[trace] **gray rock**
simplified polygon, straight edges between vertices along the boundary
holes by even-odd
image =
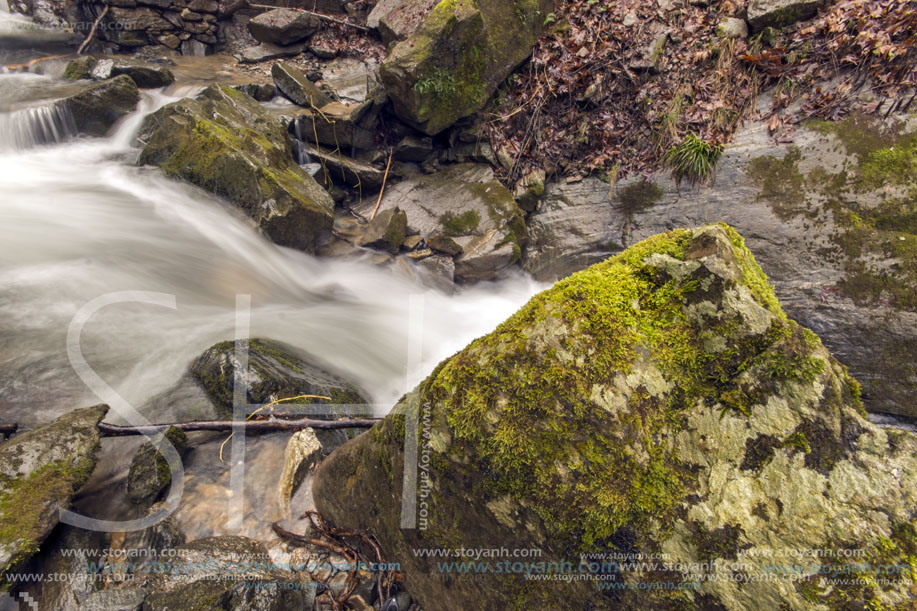
[[[314,84],[298,69],[286,63],[278,62],[272,66],[271,73],[277,88],[283,95],[299,106],[307,107],[320,108],[331,102],[327,95]]]
[[[353,104],[360,104],[374,97],[373,93],[381,88],[378,82],[378,66],[371,61],[345,57],[333,60],[322,67],[322,85],[332,92],[337,98],[346,103]]]
[[[167,489],[171,482],[171,472],[165,459],[152,442],[148,442],[141,446],[132,459],[127,480],[127,496],[133,503],[151,505],[163,491]],[[188,440],[184,432],[177,428],[171,427],[165,432],[165,437],[172,445],[180,456],[188,450]]]
[[[691,192],[680,191],[668,176],[658,177],[659,192],[635,178],[619,182],[610,194],[608,185],[592,177],[576,184],[550,185],[540,209],[528,219],[530,241],[522,266],[540,280],[554,280],[581,269],[657,232],[720,220],[735,226],[744,236],[773,285],[787,312],[796,320],[819,334],[827,346],[862,384],[865,406],[871,411],[917,416],[912,398],[917,394],[917,306],[909,295],[917,294],[908,245],[917,241],[917,234],[902,203],[914,178],[882,168],[874,162],[896,141],[905,141],[917,126],[899,127],[900,136],[853,120],[834,126],[825,123],[817,130],[799,129],[794,144],[775,145],[764,124],[752,124],[739,131],[720,159],[714,183]],[[872,184],[862,178],[873,173]]]
[[[223,609],[261,611],[284,611],[292,609],[313,610],[316,590],[315,584],[306,577],[283,572],[274,567],[267,550],[261,543],[239,536],[222,536],[197,540],[178,547],[169,561],[193,568],[189,574],[152,573],[149,578],[150,593],[143,603],[143,611],[161,611],[183,609]]]
[[[33,555],[58,522],[60,509],[69,507],[72,496],[87,481],[95,466],[101,439],[96,425],[105,417],[109,406],[100,405],[71,412],[48,424],[22,434],[0,444],[0,576],[19,565]]]
[[[240,85],[234,88],[250,96],[260,102],[266,102],[274,99],[275,87],[273,84],[262,84],[250,83],[252,84]]]
[[[97,588],[98,573],[89,569],[89,563],[98,563],[106,546],[105,533],[59,524],[42,544],[38,553],[21,568],[21,573],[37,575],[17,585],[20,594],[26,594],[34,600],[42,601],[42,607],[48,609],[77,609],[80,601]],[[67,581],[60,580],[58,575],[68,575]]]
[[[748,25],[743,19],[733,18],[724,18],[717,26],[717,34],[722,37],[744,39],[748,37]]]
[[[293,131],[297,138],[310,144],[318,144],[349,151],[353,149],[362,150],[371,149],[375,144],[375,134],[374,130],[376,115],[368,113],[373,103],[369,102],[359,105],[347,105],[332,101],[317,110],[309,109],[297,109],[293,118]]]
[[[504,268],[516,261],[526,240],[526,232],[523,216],[509,191],[493,178],[493,174],[489,167],[468,164],[455,166],[434,174],[414,176],[386,188],[380,210],[399,208],[407,214],[409,234],[422,236],[425,240],[436,234],[447,236],[461,247],[462,254],[456,261],[455,277],[457,281],[469,283],[493,278]],[[356,210],[363,216],[368,216],[376,202],[366,202]]]
[[[747,18],[753,32],[757,33],[767,27],[780,28],[799,21],[803,21],[814,17],[819,7],[822,3],[818,0],[751,0],[748,5],[747,12]]]
[[[136,83],[139,88],[158,88],[168,86],[176,80],[173,74],[168,68],[126,64],[116,64],[111,69],[110,76],[115,77],[123,74],[128,76]]]
[[[369,14],[366,23],[368,27],[377,29],[386,45],[390,45],[405,39],[417,29],[423,19],[433,8],[437,4],[437,0],[379,0]]]
[[[384,249],[394,255],[399,252],[406,236],[407,224],[407,215],[397,207],[379,212],[365,227],[362,234],[356,243],[360,246]]]
[[[854,572],[865,557],[890,565],[905,562],[917,539],[913,509],[917,504],[917,434],[874,426],[862,411],[855,382],[813,334],[786,317],[755,260],[733,229],[720,224],[660,234],[633,246],[619,256],[568,278],[535,297],[496,329],[443,363],[370,432],[344,444],[317,467],[312,494],[322,515],[339,527],[373,533],[388,557],[400,559],[406,588],[422,609],[665,609],[678,589],[678,606],[732,610],[787,608],[813,610],[832,607],[835,589],[818,587],[827,571]],[[475,579],[443,579],[434,560],[416,552],[431,547],[540,549],[537,561],[520,569],[547,574],[549,563],[571,563],[552,572],[586,576],[535,588],[537,580],[482,574]],[[891,606],[910,599],[911,580],[902,578],[879,588],[857,587],[843,594],[852,607]],[[408,416],[425,426],[418,443],[414,528],[403,528],[402,486],[412,484],[405,447]],[[667,570],[580,565],[584,553],[609,561],[616,552],[635,559],[658,553]],[[772,569],[787,550],[814,552],[796,573],[777,576]],[[588,577],[622,584],[613,600]],[[752,579],[739,586],[736,571]],[[839,556],[813,555],[820,550]]]
[[[384,171],[367,162],[345,156],[339,153],[326,152],[314,147],[306,145],[302,150],[316,162],[320,164],[319,178],[327,186],[334,184],[360,190],[364,192],[370,192],[381,187],[385,175]]]
[[[109,80],[89,85],[78,93],[62,100],[58,103],[70,113],[79,132],[94,136],[105,136],[116,122],[134,110],[140,98],[138,87],[130,77],[123,75]]]
[[[243,64],[253,63],[286,57],[290,57],[298,55],[304,50],[305,46],[303,43],[281,46],[268,43],[261,43],[260,45],[245,48],[234,56]]]
[[[283,122],[250,97],[227,86],[211,85],[195,99],[185,99],[165,106],[145,119],[140,131],[140,140],[146,143],[137,163],[159,166],[168,175],[186,180],[229,200],[244,210],[274,243],[304,250],[312,249],[318,234],[332,227],[334,204],[329,194],[294,163],[288,134]]]
[[[94,592],[85,598],[79,607],[79,611],[140,611],[149,591],[142,588],[134,587],[124,587]]]
[[[248,23],[248,28],[253,37],[260,42],[281,45],[288,45],[306,40],[314,34],[320,27],[320,22],[314,15],[301,11],[289,9],[273,9],[251,19]]]
[[[395,147],[393,155],[394,159],[400,161],[421,163],[430,157],[434,151],[432,138],[409,135],[403,138]]]

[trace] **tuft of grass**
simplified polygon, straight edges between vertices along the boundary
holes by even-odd
[[[716,142],[707,142],[693,133],[686,136],[681,143],[674,146],[665,153],[663,160],[666,166],[670,168],[673,176],[678,184],[684,179],[688,179],[692,186],[705,183],[712,178],[715,167],[723,150],[723,146]]]

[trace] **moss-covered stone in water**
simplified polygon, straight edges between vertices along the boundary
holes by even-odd
[[[151,505],[157,498],[171,484],[171,471],[167,462],[162,454],[152,442],[146,442],[136,453],[131,463],[127,481],[127,494],[129,499],[135,503]],[[188,444],[187,435],[180,429],[171,426],[165,433],[165,437],[172,445],[180,456],[187,450]]]
[[[90,56],[86,56],[71,60],[66,66],[62,78],[66,80],[78,80],[89,79],[91,76],[91,71],[97,62],[97,58]]]
[[[71,115],[79,132],[94,136],[104,136],[117,121],[135,109],[140,98],[139,89],[132,79],[125,75],[121,76],[87,86],[84,90],[59,102]]]

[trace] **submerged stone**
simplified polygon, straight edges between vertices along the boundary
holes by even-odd
[[[320,513],[338,527],[373,532],[387,557],[400,559],[407,588],[424,609],[659,609],[831,608],[842,598],[862,606],[891,606],[908,600],[913,576],[874,587],[867,578],[840,593],[825,581],[825,571],[855,570],[855,559],[820,557],[792,577],[767,579],[765,564],[784,550],[861,549],[863,556],[912,567],[917,489],[917,435],[874,426],[864,417],[856,383],[813,334],[786,317],[765,277],[739,235],[724,225],[659,234],[540,293],[493,332],[442,363],[377,426],[335,451],[315,472],[313,494]],[[422,548],[540,549],[537,560],[471,579],[441,573],[441,562],[414,552]],[[581,561],[582,558],[661,558],[658,570]],[[405,445],[416,435],[417,457],[405,475]],[[571,576],[542,580],[526,578],[526,572]],[[402,498],[415,500],[415,513],[403,513]],[[616,583],[613,597],[595,583]],[[747,581],[732,579],[736,571],[749,576]],[[775,443],[754,445],[764,435]]]

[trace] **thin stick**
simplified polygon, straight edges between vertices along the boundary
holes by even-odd
[[[326,21],[343,25],[367,32],[371,29],[348,21],[339,19],[326,15],[304,9],[296,8],[291,8],[286,10],[291,10],[300,11]],[[271,10],[284,7],[273,6],[251,3],[249,1],[248,6],[253,8]]]
[[[77,51],[77,55],[81,55],[85,49],[87,47],[94,37],[101,20],[106,16],[110,8],[110,5],[106,3],[103,10],[95,20],[88,35],[80,46]]]
[[[383,181],[378,198],[377,203],[370,218],[370,221],[374,220],[377,212],[381,204],[391,163],[393,155],[393,149],[394,148],[390,149],[390,153],[387,164],[383,179]]]
[[[73,52],[72,53],[64,54],[46,56],[34,59],[22,64],[10,64],[5,66],[6,70],[16,71],[29,68],[39,62],[48,60],[68,58],[74,56]]]
[[[100,423],[98,429],[103,437],[111,437],[144,435],[148,436],[167,431],[171,426],[186,432],[203,431],[228,432],[239,428],[244,429],[246,433],[255,432],[262,433],[284,431],[294,431],[310,428],[324,430],[331,430],[355,428],[372,428],[380,419],[345,419],[332,421],[311,419],[289,420],[272,419],[242,422],[224,421],[196,421],[181,423],[159,424],[140,426],[124,426]]]

